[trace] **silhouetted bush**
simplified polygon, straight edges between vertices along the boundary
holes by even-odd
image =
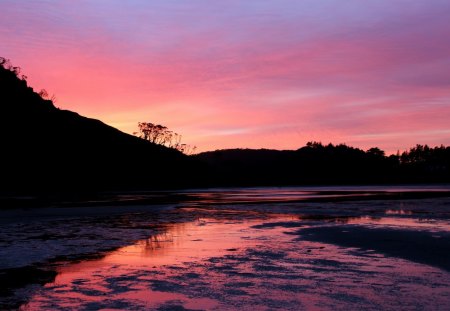
[[[189,155],[194,153],[196,149],[196,146],[192,146],[181,142],[182,137],[181,135],[170,130],[165,126],[159,124],[155,124],[148,122],[139,122],[138,125],[139,132],[135,132],[134,134],[143,139],[155,144],[161,145],[170,148],[177,150],[185,154]]]

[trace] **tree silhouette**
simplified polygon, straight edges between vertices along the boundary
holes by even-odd
[[[196,149],[196,146],[192,146],[187,144],[181,143],[181,135],[170,130],[165,126],[159,124],[155,124],[150,122],[139,122],[138,125],[139,132],[135,132],[134,134],[141,138],[150,142],[170,148],[175,149],[185,154],[189,155],[194,153]]]
[[[369,149],[368,149],[366,153],[375,157],[381,158],[385,157],[385,153],[384,151],[377,147],[373,147]]]
[[[24,81],[26,81],[27,77],[27,76],[24,75],[20,76],[21,70],[21,68],[16,66],[13,66],[10,60],[6,58],[2,57],[0,57],[0,66],[1,66],[5,69],[14,73],[15,75],[15,76]]]

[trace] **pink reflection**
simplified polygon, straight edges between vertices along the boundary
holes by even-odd
[[[403,210],[397,210],[389,209],[387,210],[386,210],[385,214],[390,215],[412,215],[412,212],[411,211]]]
[[[167,309],[236,310],[265,310],[276,307],[292,310],[362,310],[370,306],[374,309],[396,309],[423,305],[426,300],[434,301],[433,307],[448,301],[450,285],[447,272],[431,267],[384,255],[371,250],[360,253],[356,249],[318,242],[305,241],[297,231],[303,222],[291,216],[275,215],[269,219],[225,219],[201,218],[194,222],[169,224],[167,230],[135,244],[121,248],[100,259],[60,267],[57,279],[35,295],[22,310],[73,309],[134,309],[151,310],[163,307]],[[350,223],[372,226],[382,225],[397,226],[404,224],[416,226],[417,222],[405,219],[385,218],[378,220],[367,217],[349,219]],[[329,226],[330,222],[322,222],[322,226]]]
[[[351,224],[356,224],[368,226],[374,226],[378,227],[383,226],[397,228],[404,228],[412,230],[426,230],[434,232],[435,231],[450,231],[450,224],[445,221],[441,221],[433,219],[408,218],[404,217],[385,217],[377,218],[366,216],[358,217],[346,219],[345,222]],[[389,215],[391,214],[400,213],[402,216],[401,211],[390,212],[389,210],[385,213]],[[404,214],[410,215],[405,210]]]
[[[173,265],[191,261],[195,261],[210,257],[220,256],[227,252],[227,249],[252,246],[255,242],[252,243],[247,240],[242,238],[242,235],[251,231],[251,235],[256,238],[259,232],[248,228],[251,224],[260,222],[260,220],[240,222],[220,222],[210,219],[201,219],[191,223],[171,224],[166,232],[153,236],[148,239],[129,246],[121,248],[101,259],[101,263],[116,264],[141,265],[150,266]],[[286,217],[286,219],[292,220],[295,217]],[[230,232],[230,226],[233,226],[233,232]]]
[[[120,295],[121,299],[131,300],[138,301],[146,302],[145,304],[149,307],[156,306],[164,303],[168,301],[183,301],[184,308],[191,309],[211,309],[216,307],[219,305],[217,301],[207,298],[203,298],[191,299],[185,295],[182,294],[150,290],[144,287],[141,289],[130,291]]]
[[[180,301],[185,308],[199,309],[208,309],[215,308],[220,304],[216,300],[204,297],[196,298],[173,292],[157,290],[153,290],[143,284],[154,279],[154,274],[164,269],[207,260],[212,257],[218,257],[230,254],[235,254],[249,247],[254,247],[268,240],[267,232],[252,228],[253,225],[261,224],[263,220],[259,219],[240,221],[219,221],[212,219],[200,219],[189,223],[176,223],[168,225],[165,231],[133,244],[116,250],[97,260],[91,260],[59,267],[57,276],[54,282],[45,286],[51,292],[51,299],[59,300],[59,305],[65,308],[78,308],[81,302],[101,303],[106,297],[111,300],[130,300],[147,308],[154,308],[163,303],[173,301]],[[120,293],[114,293],[115,289],[106,279],[120,279],[125,276],[136,271],[140,271],[140,276],[135,279],[141,282],[132,285],[125,281],[114,281],[114,286],[125,286],[126,290]],[[37,294],[21,310],[40,310],[50,303],[48,297]],[[291,221],[297,218],[293,216],[274,215],[273,218],[280,221]],[[283,235],[284,228],[277,228],[276,233]]]

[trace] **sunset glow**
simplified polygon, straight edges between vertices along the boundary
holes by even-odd
[[[390,1],[386,0],[348,1],[333,0],[201,1],[22,1],[4,0],[2,4],[2,17],[0,21],[0,56],[8,58],[28,76],[29,84],[37,90],[44,88],[57,98],[56,106],[95,118],[129,133],[136,131],[138,121],[161,123],[183,135],[183,140],[202,151],[227,148],[256,148],[297,149],[310,140],[347,144],[364,149],[377,146],[391,153],[404,150],[418,143],[431,145],[450,144],[450,2],[446,0],[421,1],[417,0]]]

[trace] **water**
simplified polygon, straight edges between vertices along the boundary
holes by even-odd
[[[32,256],[22,251],[24,264],[40,262],[42,267],[57,270],[56,278],[42,286],[29,286],[16,291],[16,299],[22,301],[21,310],[130,310],[239,310],[243,309],[266,310],[345,310],[352,309],[385,310],[412,309],[434,310],[443,309],[450,303],[450,197],[444,194],[450,190],[447,186],[366,188],[368,187],[268,188],[226,189],[182,192],[183,199],[169,205],[98,208],[98,215],[79,216],[83,209],[57,210],[52,217],[50,210],[35,213],[31,220],[9,223],[8,238],[1,254],[20,255],[18,244],[33,249],[47,248],[46,256]],[[98,252],[102,254],[93,259],[72,260],[79,255]],[[62,253],[73,256],[48,264],[49,260]],[[11,230],[17,230],[19,241],[13,239]],[[47,240],[38,238],[45,227]],[[133,200],[133,194],[126,194],[128,200]],[[105,211],[114,211],[106,217]]]

